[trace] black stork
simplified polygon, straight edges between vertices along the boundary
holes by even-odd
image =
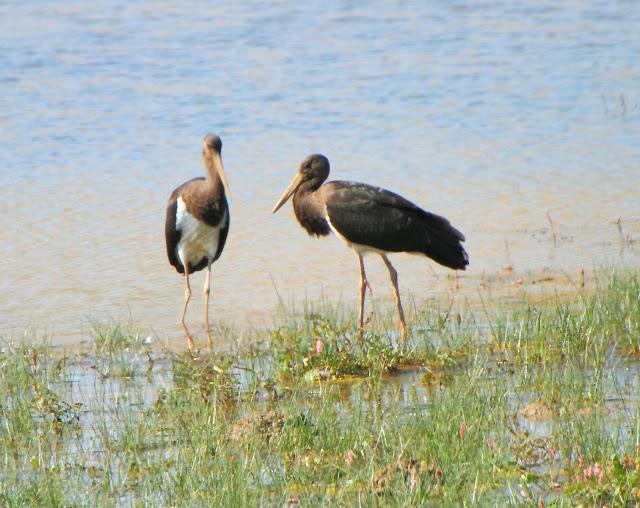
[[[185,275],[185,302],[180,321],[186,335],[189,349],[193,348],[193,339],[185,323],[185,316],[191,293],[188,275],[206,268],[207,272],[204,288],[204,305],[205,327],[208,337],[209,349],[212,345],[208,308],[211,280],[211,266],[220,256],[225,245],[230,223],[229,209],[225,193],[229,191],[221,156],[222,144],[220,137],[214,134],[206,134],[202,144],[202,154],[206,170],[206,178],[198,177],[185,182],[173,191],[168,201],[166,212],[165,234],[168,259],[178,272]]]
[[[375,253],[381,256],[389,272],[395,295],[395,300],[402,329],[403,340],[407,338],[408,334],[399,292],[397,273],[386,255],[393,252],[405,252],[425,255],[440,264],[453,269],[465,269],[469,262],[467,253],[461,244],[465,239],[463,234],[452,226],[447,219],[426,211],[404,198],[390,191],[363,183],[340,181],[325,182],[330,172],[329,160],[322,154],[311,154],[303,160],[297,174],[272,209],[274,214],[293,194],[293,206],[297,219],[310,235],[325,236],[332,231],[357,253],[361,278],[358,338],[362,341],[365,293],[369,285],[366,277],[363,256],[367,253]]]

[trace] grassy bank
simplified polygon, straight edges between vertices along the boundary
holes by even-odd
[[[482,310],[422,308],[411,324],[411,341],[405,346],[396,342],[395,333],[369,332],[362,347],[354,341],[353,318],[334,308],[287,319],[281,325],[233,351],[200,356],[176,355],[148,345],[136,331],[112,324],[94,329],[95,346],[87,353],[69,355],[43,345],[5,343],[0,356],[0,500],[2,506],[281,506],[285,505],[390,506],[523,504],[536,506],[635,505],[640,499],[640,466],[638,462],[640,371],[640,274],[629,272],[603,275],[596,291],[542,304],[521,303],[507,307],[491,300]],[[374,329],[395,329],[391,321]]]

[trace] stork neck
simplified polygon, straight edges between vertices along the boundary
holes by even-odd
[[[303,182],[298,188],[293,196],[294,208],[297,212],[307,208],[307,213],[312,213],[320,216],[324,216],[324,206],[319,191],[322,184],[322,180],[316,179],[315,180]]]
[[[206,181],[208,185],[215,188],[221,186],[222,182],[218,172],[215,166],[211,157],[203,157],[206,170]]]
[[[330,230],[329,226],[325,219],[325,207],[324,203],[319,195],[318,187],[313,191],[310,187],[305,188],[301,185],[293,196],[293,206],[295,214],[300,224],[306,229],[309,234],[316,235],[325,235],[329,234]]]
[[[313,193],[317,191],[321,187],[322,183],[326,180],[326,177],[323,178],[316,177],[305,181],[301,183],[297,190],[296,194],[298,194],[301,196]]]

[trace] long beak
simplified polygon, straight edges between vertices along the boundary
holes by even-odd
[[[230,199],[231,195],[229,186],[224,169],[224,167],[220,153],[214,153],[212,156],[212,160],[215,168],[222,181],[226,196]]]
[[[280,209],[284,204],[294,193],[302,182],[302,173],[297,173],[274,207],[271,213],[274,213]]]

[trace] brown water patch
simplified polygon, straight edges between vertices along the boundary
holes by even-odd
[[[539,423],[549,421],[556,417],[557,413],[555,409],[541,401],[533,401],[517,411],[519,415],[533,422]]]
[[[253,432],[257,432],[268,442],[274,437],[281,434],[285,423],[285,419],[284,415],[278,413],[273,409],[264,413],[248,416],[231,425],[227,434],[228,438],[232,441],[242,441],[250,437]]]
[[[372,481],[374,490],[379,496],[389,492],[392,483],[397,479],[403,481],[410,490],[415,490],[419,485],[432,489],[441,484],[443,480],[443,473],[435,459],[428,463],[414,459],[404,458],[400,458],[396,463],[392,463],[376,471]],[[428,483],[428,485],[420,485],[424,483]]]

